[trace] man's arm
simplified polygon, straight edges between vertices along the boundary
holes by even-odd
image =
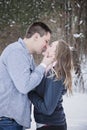
[[[20,51],[22,50],[12,50],[10,54],[6,57],[6,67],[8,71],[9,75],[11,78],[13,83],[20,93],[26,94],[27,93],[36,87],[41,81],[43,77],[45,71],[45,67],[41,66],[43,65],[38,65],[34,70],[34,72],[33,70],[31,74],[30,69],[30,62],[29,60],[24,53]]]

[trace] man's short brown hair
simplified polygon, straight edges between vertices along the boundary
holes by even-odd
[[[36,22],[34,23],[28,28],[26,32],[25,37],[28,38],[32,37],[32,35],[36,34],[34,33],[39,33],[40,35],[41,36],[42,36],[49,32],[51,34],[52,33],[50,29],[45,23],[41,22]]]

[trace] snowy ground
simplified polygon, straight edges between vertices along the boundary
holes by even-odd
[[[67,119],[68,129],[69,130],[87,130],[87,93],[85,94],[77,93],[73,93],[75,94],[71,97],[66,97],[65,95],[64,100],[64,106]]]
[[[70,97],[64,96],[64,107],[66,115],[68,127],[68,130],[87,130],[87,93],[85,94],[80,93],[76,93],[74,92],[73,96]],[[33,114],[32,113],[32,117],[33,121],[32,119],[31,129],[26,129],[29,130],[35,130],[35,123],[33,118]]]

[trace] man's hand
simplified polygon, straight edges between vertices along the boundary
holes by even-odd
[[[47,67],[54,62],[55,58],[55,55],[54,54],[50,55],[48,54],[50,53],[46,53],[44,56],[44,57],[41,63],[45,64],[46,66]]]

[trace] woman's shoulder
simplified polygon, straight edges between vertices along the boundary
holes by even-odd
[[[57,79],[55,75],[56,74],[54,74],[50,71],[49,71],[46,76],[45,79],[47,86],[53,87],[53,86],[58,88],[59,90],[59,88],[64,91],[64,93],[67,91],[64,84],[64,78],[60,79]]]

